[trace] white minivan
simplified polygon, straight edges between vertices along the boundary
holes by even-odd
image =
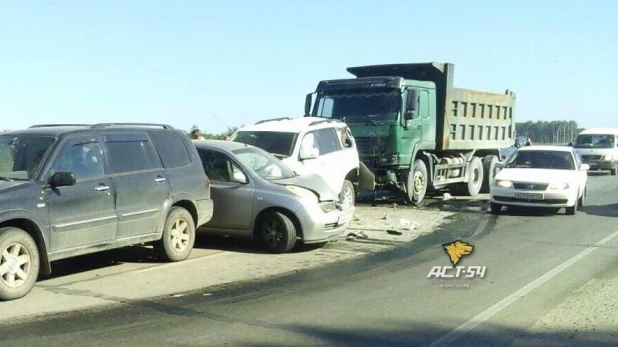
[[[610,171],[610,175],[616,175],[618,167],[618,128],[594,128],[584,130],[578,134],[574,142],[571,144],[582,159],[583,163],[588,164],[591,170],[603,170]]]

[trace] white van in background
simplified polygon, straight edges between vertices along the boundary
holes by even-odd
[[[588,164],[591,170],[609,170],[611,175],[616,175],[618,167],[618,128],[594,128],[587,129],[578,134],[573,144],[571,144],[582,159],[583,163]]]

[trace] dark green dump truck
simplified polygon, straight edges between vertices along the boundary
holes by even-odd
[[[417,204],[421,203],[428,189],[439,189],[448,188],[453,194],[473,195],[489,191],[489,185],[497,171],[496,164],[499,160],[499,149],[512,146],[514,142],[515,124],[514,114],[515,94],[508,89],[504,95],[457,88],[453,85],[454,65],[449,63],[412,63],[351,67],[346,70],[357,78],[320,81],[315,92],[307,95],[304,115],[309,116],[340,119],[350,126],[363,164],[361,170],[370,170],[375,176],[374,189],[402,192],[408,201]]]

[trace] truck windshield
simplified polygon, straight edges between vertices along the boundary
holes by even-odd
[[[615,146],[614,135],[596,134],[587,134],[585,135],[578,135],[575,142],[574,147],[579,148],[611,148]]]
[[[399,90],[385,90],[387,91],[347,92],[342,92],[319,95],[316,101],[316,106],[313,112],[314,116],[340,119],[347,123],[372,123],[393,122],[397,121],[401,106],[401,94]]]
[[[27,135],[0,135],[0,179],[5,180],[32,180],[40,168],[43,159],[54,143],[56,138],[49,136]]]
[[[239,131],[230,138],[231,141],[245,143],[262,149],[280,158],[288,157],[291,155],[295,145],[297,134],[290,132],[260,131]]]

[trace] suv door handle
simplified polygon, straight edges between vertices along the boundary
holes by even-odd
[[[102,186],[95,187],[95,190],[98,191],[107,191],[111,188],[108,186],[100,185]]]
[[[166,178],[161,177],[157,177],[154,181],[158,183],[165,182],[166,180]]]

